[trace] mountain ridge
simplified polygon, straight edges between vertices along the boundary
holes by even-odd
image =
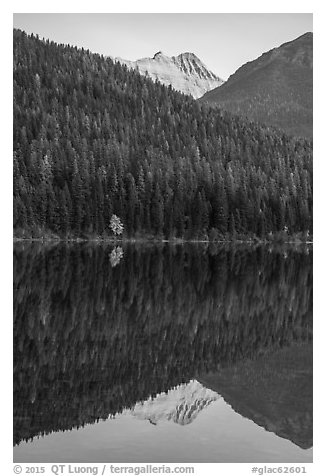
[[[143,75],[149,76],[153,81],[158,80],[167,86],[171,85],[176,90],[192,96],[197,99],[210,90],[221,85],[225,82],[209,69],[194,53],[188,52],[180,53],[179,55],[170,57],[162,51],[158,51],[151,57],[147,57],[141,58],[135,61],[126,60],[118,57],[113,60],[125,65],[130,69],[136,69]]]
[[[293,40],[285,43],[264,53],[254,60],[246,63],[236,70],[222,86],[208,92],[198,101],[205,102],[214,107],[218,107],[237,115],[244,116],[251,120],[264,123],[284,130],[287,134],[312,138],[313,82],[313,34],[309,32]]]
[[[218,372],[198,377],[198,381],[206,388],[216,392],[239,414],[252,421],[266,430],[290,441],[304,449],[313,447],[313,356],[312,343],[297,343],[277,350],[272,350],[252,360],[246,360],[240,361],[229,368],[222,369]]]
[[[188,383],[182,384],[170,389],[166,392],[159,393],[155,397],[151,397],[143,402],[137,402],[133,408],[124,411],[125,414],[130,414],[141,420],[147,420],[152,424],[156,425],[165,421],[171,421],[183,426],[192,423],[201,412],[205,409],[213,402],[221,397],[214,391],[206,388],[196,380],[192,379]]]

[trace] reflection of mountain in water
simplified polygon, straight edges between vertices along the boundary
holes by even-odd
[[[220,398],[217,393],[204,387],[197,380],[191,380],[189,383],[180,385],[172,389],[165,393],[163,392],[159,394],[154,398],[150,398],[144,402],[137,403],[133,409],[127,411],[138,418],[143,420],[147,420],[154,425],[164,421],[172,421],[181,425],[185,425],[190,423],[197,417],[199,413],[210,405],[214,401]]]
[[[286,258],[280,251],[270,252],[266,249],[214,248],[208,251],[193,246],[125,248],[123,260],[114,269],[110,263],[110,247],[82,245],[42,247],[17,244],[14,255],[14,443],[54,431],[71,429],[106,418],[149,398],[201,375],[234,365],[245,358],[250,359],[271,349],[309,341],[312,333],[312,255],[289,249]]]
[[[291,441],[304,449],[312,447],[313,430],[312,357],[312,345],[304,344],[282,349],[260,357],[252,361],[239,362],[231,367],[222,369],[218,373],[203,375],[199,379],[203,384],[219,393],[232,407],[236,412],[253,421],[267,430]]]

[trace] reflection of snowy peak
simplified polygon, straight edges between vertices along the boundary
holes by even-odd
[[[203,409],[204,409],[212,402],[221,397],[217,393],[204,387],[197,380],[192,380],[187,384],[180,385],[175,388],[170,390],[166,393],[162,393],[141,403],[137,403],[131,411],[131,414],[142,420],[149,420],[153,425],[163,421],[172,421],[181,425],[185,425],[191,423]]]
[[[177,56],[170,57],[158,51],[152,58],[144,58],[134,61],[130,61],[119,58],[115,59],[129,68],[137,69],[142,75],[147,75],[155,81],[156,79],[167,86],[170,85],[175,89],[196,98],[200,97],[207,92],[221,85],[224,81],[208,69],[194,53],[183,53]]]

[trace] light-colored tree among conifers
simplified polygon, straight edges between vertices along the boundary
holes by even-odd
[[[113,214],[110,220],[110,224],[109,226],[114,234],[116,235],[120,235],[123,233],[124,227],[123,223],[122,223],[120,218],[117,215]]]

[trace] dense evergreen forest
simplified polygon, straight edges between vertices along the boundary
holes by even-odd
[[[312,141],[294,138],[198,103],[193,99],[140,75],[109,59],[82,49],[41,40],[14,29],[14,227],[16,236],[39,236],[48,232],[62,237],[105,236],[110,235],[109,222],[113,213],[123,221],[126,236],[149,236],[194,238],[232,236],[243,234],[264,237],[270,233],[286,229],[290,233],[312,231]]]
[[[219,247],[215,244],[207,250],[193,245],[171,246],[129,246],[124,249],[124,256],[116,267],[111,264],[112,248],[106,244],[78,244],[45,246],[40,243],[19,242],[14,245],[14,443],[40,434],[69,429],[106,418],[149,397],[191,379],[264,354],[268,351],[312,341],[312,254],[308,249],[269,250],[266,246],[242,248],[238,246]],[[266,380],[276,378],[267,373]]]

